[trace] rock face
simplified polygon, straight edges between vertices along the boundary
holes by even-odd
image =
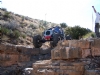
[[[0,73],[2,75],[2,74],[5,75],[5,74],[10,75],[8,74],[12,75],[16,73],[16,75],[23,75],[21,74],[28,75],[100,75],[100,48],[98,44],[99,44],[100,39],[94,39],[90,40],[64,40],[59,42],[57,46],[53,49],[52,50],[50,49],[35,48],[27,47],[20,45],[4,44],[0,44]],[[11,71],[11,67],[9,70],[10,71],[6,70],[7,66],[8,68],[13,65],[14,66],[18,65],[17,67],[13,67]],[[20,66],[22,66],[25,65],[29,66],[29,68],[21,67],[20,69]],[[51,60],[50,58],[50,54],[48,53],[51,53]],[[29,61],[33,61],[32,62],[28,63]],[[1,68],[2,68],[4,69],[2,71]],[[37,61],[34,62],[34,60],[35,60]],[[2,67],[6,67],[4,68]],[[3,71],[4,70],[6,71]]]
[[[57,46],[57,47],[51,50],[51,60],[37,61],[39,62],[33,63],[33,70],[31,74],[32,75],[100,75],[100,50],[99,52],[100,48],[99,45],[100,45],[99,43],[100,39],[94,39],[90,40],[68,40],[60,41]]]
[[[51,49],[49,49],[45,50],[37,48],[27,47],[20,45],[5,44],[0,44],[0,66],[8,66],[15,65],[21,62],[31,61],[32,60],[38,59],[41,58],[39,59],[44,59],[45,58],[46,60],[47,56],[49,59],[48,54],[50,53]],[[37,58],[35,58],[36,56]]]
[[[66,61],[61,60],[57,61],[48,61],[50,62],[46,61],[44,62],[44,61],[40,63],[33,64],[33,69],[34,67],[33,74],[34,75],[64,75],[62,74],[68,75],[66,74],[71,75],[83,75],[84,71],[84,64],[80,62]],[[46,62],[47,62],[49,63],[44,63]]]
[[[67,59],[80,58],[80,53],[81,55],[80,50],[80,48],[67,47],[63,47],[63,48],[59,50],[60,49],[56,50],[56,49],[51,51],[51,55],[52,53],[51,57],[52,55],[52,59]]]

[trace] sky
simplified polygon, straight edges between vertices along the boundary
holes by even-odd
[[[94,30],[95,18],[95,14],[92,8],[93,5],[97,11],[100,12],[100,0],[0,0],[1,1],[3,2],[0,5],[1,8],[6,8],[7,10],[15,13],[18,14],[30,17],[34,19],[46,20],[46,21],[55,23],[59,24],[64,22],[65,23],[69,26],[73,26],[78,25],[81,27],[87,28],[92,30],[93,32]]]

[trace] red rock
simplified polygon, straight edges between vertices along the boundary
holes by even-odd
[[[92,47],[92,56],[100,56],[100,48],[98,48]]]
[[[91,51],[93,50],[90,49],[82,49],[82,58],[85,58],[92,55]]]
[[[62,51],[61,49],[62,59],[68,59],[81,58],[80,54],[81,56],[80,48],[69,47],[65,47]]]
[[[51,50],[51,58],[54,59],[62,59],[61,52],[60,51],[62,50]]]
[[[87,49],[91,47],[91,45],[89,41],[87,40],[80,40],[79,43],[79,47],[82,48],[86,48]]]

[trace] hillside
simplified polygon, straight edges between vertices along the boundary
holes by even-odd
[[[0,9],[0,40],[1,38],[0,47],[0,75],[100,75],[100,38],[94,38],[84,39],[74,40],[76,39],[70,40],[63,40],[59,41],[56,47],[52,48],[47,44],[45,46],[45,44],[40,48],[34,48],[32,42],[33,42],[32,37],[36,34],[40,34],[47,28],[57,25],[58,24],[43,21],[43,20],[34,19],[24,16],[16,14],[6,11],[6,9]],[[77,28],[79,28],[78,26]],[[32,44],[32,48],[31,46]]]
[[[57,24],[41,20],[37,19],[30,18],[30,17],[17,14],[16,14],[12,12],[7,11],[5,8],[0,8],[0,34],[1,32],[0,37],[3,43],[4,42],[5,42],[17,45],[32,45],[32,37],[36,34],[40,34],[47,28],[54,27],[52,26],[60,25],[58,24]]]

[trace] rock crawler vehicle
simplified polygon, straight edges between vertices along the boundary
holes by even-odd
[[[59,40],[63,40],[64,38],[64,33],[62,28],[58,26],[54,27],[48,29],[43,32],[42,36],[40,35],[35,35],[33,38],[33,44],[35,48],[39,48],[43,45],[42,44],[48,41],[50,41],[50,45],[53,47],[55,47],[57,44]]]

